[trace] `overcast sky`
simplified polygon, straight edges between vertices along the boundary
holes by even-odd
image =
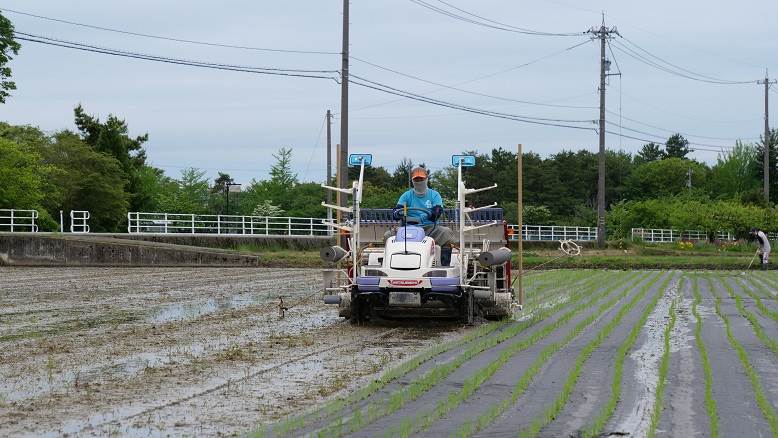
[[[155,63],[23,42],[22,50],[11,65],[18,89],[0,110],[0,120],[38,126],[45,130],[73,129],[73,107],[79,103],[102,119],[111,112],[128,121],[132,136],[148,132],[147,152],[150,162],[175,177],[183,167],[201,167],[212,177],[220,170],[230,173],[239,183],[266,176],[273,159],[270,154],[285,145],[294,148],[293,168],[302,180],[323,180],[325,173],[324,111],[340,112],[340,87],[331,80],[286,78]],[[452,85],[470,81],[460,88],[506,98],[586,108],[562,108],[516,103],[448,90],[352,61],[351,72],[378,82],[450,102],[507,113],[557,119],[588,120],[598,119],[599,44],[593,41],[532,64],[477,81],[471,80],[518,66],[589,40],[585,35],[560,37],[523,35],[472,25],[434,12],[408,0],[363,0],[351,2],[351,52],[355,57],[431,81]],[[778,78],[778,27],[772,21],[778,14],[778,2],[765,0],[721,1],[547,1],[446,0],[470,12],[519,27],[554,33],[582,32],[601,23],[601,10],[606,12],[606,24],[637,45],[677,66],[712,77],[741,81],[761,79],[767,66]],[[0,7],[67,20],[156,35],[229,44],[275,48],[340,52],[342,2],[335,0],[301,1],[165,1],[135,0],[131,2],[0,0]],[[438,169],[449,163],[451,154],[467,149],[486,151],[498,146],[515,149],[517,143],[544,156],[565,149],[598,149],[596,132],[535,125],[486,117],[408,100],[351,85],[350,152],[374,153],[374,163],[392,169],[404,156]],[[756,84],[720,85],[694,81],[659,71],[616,50],[615,59],[624,75],[610,78],[607,97],[608,119],[618,124],[619,114],[654,127],[623,119],[623,126],[665,137],[676,131],[704,137],[688,136],[695,143],[732,146],[736,137],[751,141],[763,131],[763,87]],[[242,65],[339,70],[340,55],[284,54],[202,46],[130,36],[41,20],[5,11],[18,31],[156,55]],[[644,143],[608,134],[606,147],[636,152]],[[716,153],[697,151],[695,158],[715,162]],[[339,137],[339,119],[333,125],[333,148]],[[647,135],[621,131],[641,138]]]

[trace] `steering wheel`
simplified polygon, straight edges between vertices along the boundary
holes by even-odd
[[[431,210],[426,208],[417,207],[401,207],[399,208],[393,208],[393,212],[397,210],[406,209],[409,211],[419,211],[426,214],[428,218],[431,214]],[[401,220],[401,224],[404,225],[407,223],[413,225],[418,225],[419,223],[418,218],[412,218],[405,215]]]

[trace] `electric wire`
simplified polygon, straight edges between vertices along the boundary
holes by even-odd
[[[260,74],[309,78],[326,79],[338,81],[338,70],[322,70],[288,69],[273,67],[257,67],[215,63],[209,62],[166,57],[142,53],[125,51],[64,40],[57,39],[15,31],[15,38],[19,40],[83,51],[164,63],[190,66],[194,67],[233,71]],[[334,75],[323,75],[330,72]]]
[[[573,121],[569,121],[561,119],[550,119],[524,116],[506,113],[496,112],[457,104],[417,95],[382,84],[359,77],[355,75],[350,75],[349,82],[359,86],[376,90],[382,92],[395,95],[409,99],[440,106],[492,117],[539,125],[562,127],[583,130],[592,130],[595,128],[583,126],[573,125],[570,123],[592,123],[592,120]]]
[[[735,81],[713,77],[687,69],[657,56],[623,36],[620,37],[630,45],[650,57],[658,61],[692,75],[715,82],[735,84],[747,84],[753,81]]]
[[[388,68],[374,64],[371,64],[377,68],[393,72],[397,74],[430,83],[436,84],[440,88],[430,89],[423,93],[433,93],[448,88],[457,89],[459,86],[489,78],[516,70],[559,55],[581,46],[591,41],[588,39],[560,50],[511,67],[450,85],[446,85],[421,79],[404,73],[394,71]],[[352,109],[351,112],[372,108],[398,102],[405,99],[394,99],[392,100],[367,105]],[[542,106],[553,106],[547,103],[523,101],[523,103]],[[370,65],[367,61],[351,56],[350,58]],[[558,106],[561,107],[575,107],[573,106]]]
[[[656,134],[624,126],[618,123],[606,120],[606,124],[618,127],[628,131],[643,135],[654,137],[663,141],[666,139],[663,135]],[[699,146],[704,147],[719,148],[732,149],[734,146],[729,146],[719,145],[700,143],[689,141],[689,145]],[[657,140],[650,140],[650,142],[657,142]]]
[[[324,128],[327,122],[327,118],[325,116],[318,133],[314,146],[310,155],[304,172],[303,171],[303,176],[302,180],[306,180],[312,161],[321,139]]]
[[[98,30],[147,38],[199,45],[224,48],[283,53],[310,54],[333,55],[340,55],[340,52],[324,51],[283,49],[258,47],[228,44],[178,38],[136,32],[109,27],[94,25],[61,19],[44,16],[6,8],[2,8],[3,11],[48,21],[88,28]]]
[[[578,36],[583,34],[583,32],[567,33],[557,33],[537,31],[505,25],[496,25],[470,18],[431,4],[423,0],[410,0],[411,2],[428,9],[451,18],[468,23],[487,28],[520,34],[539,36],[556,36],[563,37]]]
[[[633,49],[617,41],[613,41],[614,47],[620,52],[636,60],[666,73],[695,81],[720,85],[735,85],[750,84],[756,82],[752,80],[748,81],[713,80],[700,76],[694,76],[661,64],[646,57],[637,52]]]
[[[676,130],[663,128],[658,126],[627,117],[613,111],[606,109],[606,113],[622,118],[631,122],[639,124],[647,127],[674,134],[677,133],[687,137],[698,138],[708,140],[734,141],[741,140],[754,140],[758,137],[744,137],[740,138],[726,137],[715,137],[698,135]]]
[[[517,27],[512,25],[493,20],[473,13],[466,10],[460,8],[452,4],[442,0],[436,0],[440,3],[460,12],[470,16],[496,25],[501,26],[519,31],[525,32],[529,32],[533,34],[557,36],[571,36],[580,35],[582,32],[572,33],[552,33],[536,31],[529,29]]]
[[[488,94],[465,89],[433,81],[409,74],[387,67],[376,64],[363,59],[351,56],[351,58],[357,61],[382,70],[388,71],[392,73],[428,84],[440,87],[439,89],[448,89],[472,95],[489,98],[502,101],[541,106],[561,108],[588,109],[596,109],[596,107],[590,106],[563,105],[523,100]],[[588,40],[570,47],[574,48],[589,42]]]

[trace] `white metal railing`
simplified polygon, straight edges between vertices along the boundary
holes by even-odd
[[[70,225],[70,229],[71,233],[90,233],[90,228],[87,222],[90,218],[90,214],[89,211],[75,211],[71,210],[70,215],[71,221]]]
[[[165,213],[129,212],[127,216],[128,220],[128,233],[155,233],[168,234],[173,233],[206,234],[255,235],[330,235],[331,231],[329,226],[323,223],[323,219],[315,218],[252,216],[179,214]]]
[[[0,231],[21,232],[38,232],[38,225],[34,222],[38,219],[38,214],[37,210],[0,209]]]
[[[655,229],[631,228],[632,239],[639,238],[645,242],[656,243],[672,243],[680,240],[691,241],[701,241],[708,240],[708,233],[698,230],[690,230],[682,231],[667,229]],[[738,238],[731,232],[720,231],[715,234],[715,240],[726,241],[734,241]],[[776,240],[778,237],[778,233],[767,233],[770,240]]]
[[[522,230],[522,236],[524,241],[557,241],[561,240],[584,241],[591,241],[596,240],[597,235],[597,231],[596,227],[564,226],[534,225],[523,225]],[[510,236],[510,240],[518,240],[518,225],[508,225]]]

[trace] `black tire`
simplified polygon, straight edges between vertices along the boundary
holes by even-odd
[[[464,292],[460,306],[460,315],[462,322],[468,325],[472,325],[474,321],[475,306],[474,302],[474,298],[472,292]]]

